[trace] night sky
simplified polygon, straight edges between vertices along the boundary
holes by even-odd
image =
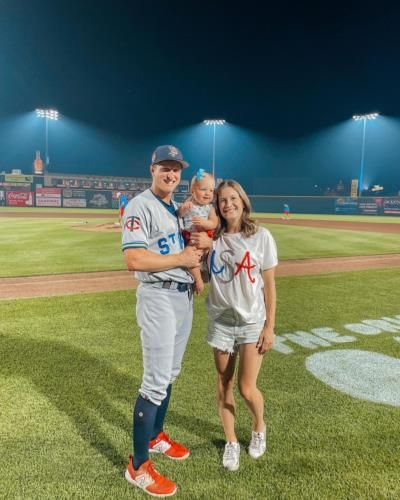
[[[37,107],[56,107],[62,115],[60,122],[51,125],[49,136],[51,167],[54,171],[127,175],[147,175],[149,159],[153,148],[163,142],[173,142],[184,151],[194,168],[211,166],[211,134],[201,123],[204,118],[225,118],[231,126],[218,130],[217,160],[220,176],[238,178],[251,191],[269,178],[305,178],[310,183],[328,183],[357,176],[361,144],[360,128],[351,119],[352,114],[379,111],[383,116],[379,132],[369,129],[366,165],[377,179],[399,185],[400,146],[400,5],[396,2],[245,2],[233,7],[231,2],[85,0],[81,1],[0,1],[0,170],[15,168],[29,169],[36,149],[44,149],[44,124],[28,116]],[[373,128],[378,130],[378,119]]]

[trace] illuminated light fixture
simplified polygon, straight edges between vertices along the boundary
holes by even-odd
[[[362,191],[363,176],[364,170],[365,148],[366,126],[368,120],[375,120],[380,114],[376,112],[371,113],[359,115],[353,115],[353,120],[358,121],[363,121],[363,128],[362,143],[361,154],[360,171],[359,178],[358,195],[360,198]]]
[[[216,126],[221,126],[227,123],[224,119],[207,119],[203,121],[204,124],[208,126],[213,126],[213,145],[212,166],[212,174],[215,181],[215,157],[216,137]]]
[[[59,113],[57,110],[53,109],[48,109],[38,108],[37,107],[36,112],[37,117],[45,119],[45,163],[47,168],[49,164],[48,143],[48,121],[51,120],[58,120],[59,118]]]

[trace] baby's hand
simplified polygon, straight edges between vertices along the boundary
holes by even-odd
[[[202,279],[197,279],[195,282],[194,286],[194,290],[198,296],[199,295],[203,292],[203,291],[205,287],[204,283]]]
[[[184,216],[185,214],[193,208],[193,203],[190,201],[186,201],[179,206],[178,212],[180,216]]]
[[[193,217],[192,218],[192,224],[197,227],[199,228],[203,228],[204,227],[204,223],[207,223],[207,219],[199,216],[195,216]]]

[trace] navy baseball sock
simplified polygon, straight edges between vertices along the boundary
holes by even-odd
[[[151,439],[155,439],[157,436],[163,429],[164,422],[169,403],[172,388],[172,384],[170,384],[167,389],[167,394],[165,398],[162,402],[160,406],[158,407]]]
[[[149,453],[148,449],[157,413],[159,407],[150,401],[139,396],[136,401],[133,413],[133,447],[134,451],[133,466],[136,470],[149,458]]]

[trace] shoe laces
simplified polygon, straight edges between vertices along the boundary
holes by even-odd
[[[154,481],[159,483],[164,483],[166,482],[166,478],[159,473],[154,466],[152,462],[150,462],[148,466],[146,471],[151,477]]]
[[[261,446],[264,439],[264,433],[260,432],[254,432],[253,430],[252,437],[252,447],[258,448]]]
[[[164,432],[162,432],[159,436],[157,440],[158,441],[164,441],[171,445],[175,444],[173,440]]]
[[[237,448],[234,443],[230,443],[230,442],[226,444],[225,449],[224,456],[227,460],[231,460],[236,459],[237,452]]]

